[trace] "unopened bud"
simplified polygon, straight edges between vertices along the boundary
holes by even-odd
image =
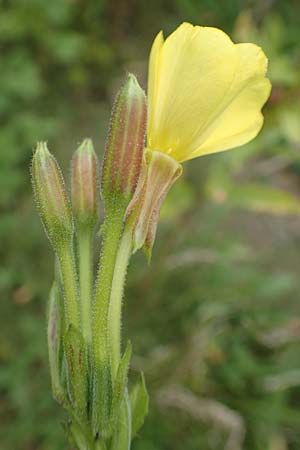
[[[97,175],[98,163],[91,139],[85,139],[73,156],[71,164],[71,191],[72,207],[75,221],[79,227],[94,226],[97,220],[98,214],[97,187]]]
[[[135,192],[141,169],[142,159],[146,128],[147,114],[146,97],[135,76],[129,73],[126,81],[119,92],[113,108],[109,133],[103,162],[101,186],[102,193],[104,200],[110,199],[113,194],[121,194],[122,198],[129,201]]]
[[[128,206],[126,214],[128,220],[134,223],[133,228],[133,252],[143,247],[149,261],[151,254],[155,238],[157,225],[161,207],[166,196],[173,184],[182,173],[182,166],[174,159],[162,152],[146,150],[144,159],[142,172],[137,189],[133,198]]]
[[[32,172],[32,181],[34,190],[42,221],[44,225],[47,234],[52,244],[55,248],[61,242],[72,237],[73,227],[72,215],[70,205],[64,184],[63,176],[56,160],[52,154],[48,151],[46,143],[39,142],[33,157],[31,170]]]

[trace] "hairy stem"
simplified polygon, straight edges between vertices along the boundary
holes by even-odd
[[[92,248],[92,239],[93,233],[92,229],[88,228],[85,230],[79,231],[78,236],[78,247],[79,269],[80,293],[81,317],[83,335],[88,345],[91,344],[92,337],[91,320],[92,287],[92,276],[93,272],[92,263],[92,256],[91,252]]]
[[[78,284],[74,253],[73,242],[72,240],[68,240],[59,247],[57,254],[60,266],[63,285],[64,295],[65,320],[67,329],[70,324],[71,324],[78,328],[79,328],[79,301]]]
[[[112,371],[113,377],[115,377],[117,372],[119,363],[121,358],[121,318],[122,302],[126,277],[127,269],[132,249],[132,230],[130,228],[125,230],[120,242],[119,249],[117,255],[111,290],[109,314],[109,343],[111,351]]]
[[[111,288],[117,254],[123,222],[124,208],[120,208],[119,203],[110,207],[103,228],[103,241],[95,289],[93,308],[93,323],[92,327],[93,333],[93,351],[95,358],[95,362],[98,367],[109,367],[110,361],[108,343],[108,321],[109,305],[111,292]]]

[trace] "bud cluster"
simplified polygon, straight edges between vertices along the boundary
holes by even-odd
[[[38,143],[32,162],[32,176],[33,186],[42,221],[57,258],[56,278],[51,291],[49,303],[48,334],[49,356],[53,395],[70,413],[71,420],[67,428],[70,439],[75,446],[90,450],[105,448],[112,450],[129,449],[132,439],[142,424],[148,409],[148,397],[142,376],[129,395],[127,381],[131,355],[131,344],[127,345],[125,352],[121,356],[120,329],[122,296],[128,262],[132,252],[143,247],[149,257],[153,246],[160,209],[167,192],[181,173],[181,166],[174,159],[158,151],[150,151],[144,148],[147,117],[146,97],[133,74],[128,76],[115,101],[103,160],[100,184],[106,214],[102,232],[102,242],[97,274],[95,279],[92,254],[98,235],[94,232],[99,219],[98,162],[91,139],[85,139],[73,155],[71,163],[71,200],[70,202],[61,171],[53,155],[49,152],[45,143]]]

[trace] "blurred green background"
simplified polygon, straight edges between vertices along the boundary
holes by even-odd
[[[300,450],[300,57],[300,2],[279,0],[150,0],[0,0],[0,41],[1,59],[0,82],[0,308],[0,450],[66,450],[67,446],[61,425],[64,414],[51,398],[46,345],[46,304],[53,273],[53,256],[33,204],[28,169],[35,141],[46,139],[68,176],[68,160],[83,137],[92,137],[98,154],[102,154],[113,97],[127,71],[133,71],[146,87],[147,59],[153,38],[161,28],[168,34],[184,20],[223,28],[234,40],[254,42],[262,46],[270,60],[269,72],[273,85],[272,96],[264,110],[265,126],[258,139],[243,148],[199,159],[185,165],[184,175],[171,192],[164,209],[150,270],[141,254],[134,257],[129,272],[124,315],[124,334],[131,337],[135,352],[131,374],[133,380],[140,369],[144,370],[151,398],[150,413],[132,448],[137,450]]]

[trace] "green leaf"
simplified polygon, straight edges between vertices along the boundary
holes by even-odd
[[[120,414],[121,406],[124,396],[127,384],[129,366],[132,353],[132,346],[130,342],[128,342],[123,356],[119,364],[118,370],[114,384],[113,401],[111,421],[111,434],[113,434],[114,430]]]
[[[57,402],[61,404],[65,402],[65,395],[60,376],[61,372],[61,359],[60,357],[62,344],[61,340],[62,320],[62,309],[59,289],[56,283],[54,282],[51,289],[49,298],[48,317],[47,335],[50,370],[52,389],[53,395]]]
[[[144,375],[141,371],[140,378],[137,382],[133,387],[130,393],[131,414],[132,418],[132,439],[134,438],[142,426],[144,422],[145,418],[148,413],[149,405],[149,398],[146,387],[145,382]]]
[[[64,346],[66,361],[66,373],[68,390],[70,401],[79,416],[85,418],[87,414],[88,383],[87,382],[88,377],[87,360],[87,355],[86,346],[83,338],[81,332],[72,325],[70,325],[64,337]]]
[[[108,438],[110,435],[110,425],[112,402],[113,394],[111,374],[111,370],[109,366],[94,366],[93,372],[92,407],[92,426],[94,438],[97,434],[103,438]]]
[[[101,369],[95,369],[93,396],[93,431],[94,435],[99,434],[101,437],[106,439],[112,436],[115,432],[122,408],[122,403],[127,384],[128,370],[132,351],[132,347],[129,341],[127,345],[125,352],[120,362],[115,380],[112,388],[111,383],[107,384],[111,379],[109,367]]]
[[[131,444],[131,417],[130,404],[127,387],[126,389],[120,407],[119,415],[117,424],[117,428],[113,432],[110,450],[130,450]]]

